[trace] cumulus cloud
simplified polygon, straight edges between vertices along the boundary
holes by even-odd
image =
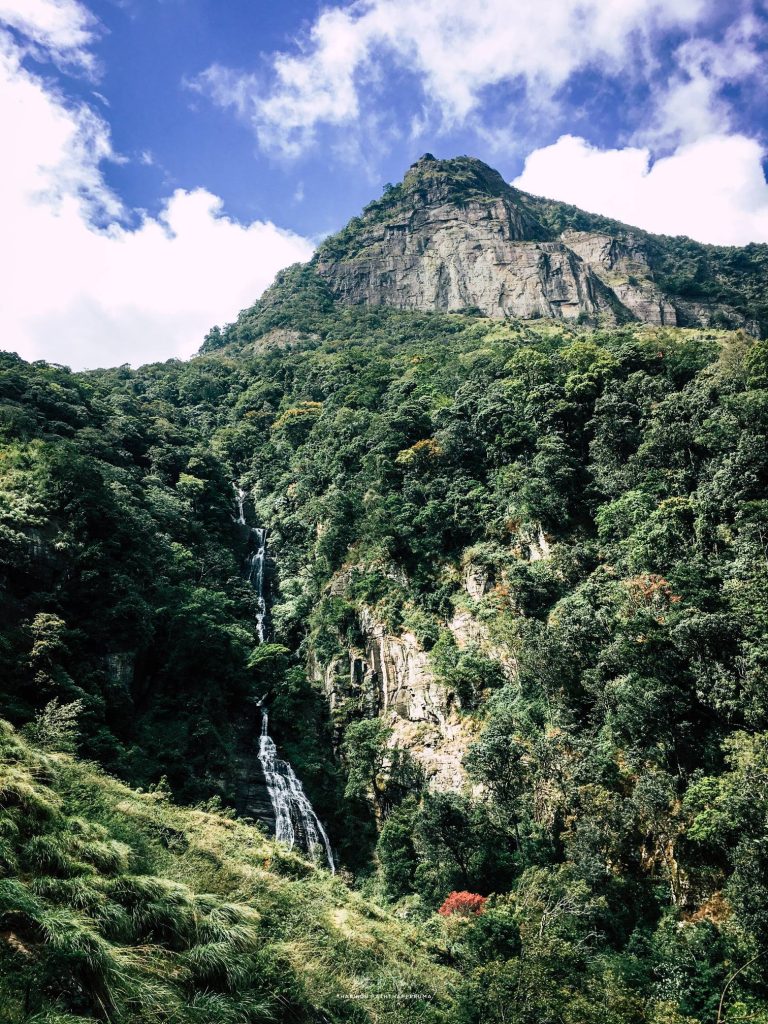
[[[739,135],[713,134],[679,146],[673,153],[652,163],[649,148],[598,149],[584,139],[565,134],[552,145],[538,149],[528,156],[522,174],[512,182],[515,186],[535,194],[558,199],[657,233],[687,235],[703,242],[740,245],[750,242],[768,242],[768,188],[762,166],[763,149],[755,140]]]
[[[84,7],[72,0],[0,0],[0,138],[15,140],[4,151],[0,192],[0,214],[5,242],[0,253],[0,347],[26,356],[90,367],[191,355],[212,323],[229,319],[258,296],[279,268],[311,255],[310,242],[269,222],[238,223],[222,214],[222,200],[204,189],[175,191],[157,217],[144,216],[137,228],[128,228],[121,200],[105,185],[102,162],[117,158],[111,145],[108,125],[87,105],[71,103],[45,79],[24,67],[23,61],[31,46],[53,59],[92,65],[86,48],[95,24]]]
[[[692,36],[674,50],[671,73],[665,78],[657,75],[652,82],[649,121],[631,137],[632,146],[608,149],[595,147],[584,138],[564,134],[555,143],[535,150],[526,159],[524,171],[513,183],[528,192],[562,200],[658,233],[684,234],[704,242],[728,244],[768,241],[768,188],[763,170],[763,146],[733,129],[733,112],[725,96],[726,88],[746,82],[757,83],[766,76],[760,49],[766,25],[747,12],[736,18],[719,40]]]
[[[96,22],[91,13],[76,0],[0,0],[0,22],[22,34],[27,47],[39,46],[58,59],[63,59],[88,66],[92,65],[92,57],[87,48],[91,41]]]
[[[485,89],[503,82],[516,82],[525,87],[528,102],[544,106],[577,70],[597,65],[614,71],[653,60],[649,41],[658,31],[692,27],[715,0],[581,0],[542,0],[536,4],[506,0],[376,0],[358,0],[350,6],[326,9],[320,14],[298,52],[273,55],[268,78],[213,64],[190,84],[222,106],[232,107],[252,122],[261,145],[293,157],[313,143],[320,125],[345,126],[359,119],[365,96],[377,90],[385,57],[419,77],[427,104],[438,112],[444,125],[462,122],[478,107]]]
[[[760,47],[766,33],[766,24],[748,13],[736,19],[720,40],[692,37],[675,49],[674,68],[667,81],[658,82],[653,90],[653,108],[648,126],[635,133],[634,140],[658,146],[690,142],[710,134],[725,132],[731,128],[732,111],[724,96],[726,87],[750,80],[755,85],[765,86],[766,70]]]

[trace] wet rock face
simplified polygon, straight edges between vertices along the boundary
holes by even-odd
[[[235,778],[235,806],[240,815],[252,818],[261,823],[269,835],[276,835],[276,816],[263,769],[254,750],[254,732],[240,741]]]
[[[436,790],[460,790],[465,782],[462,758],[471,741],[471,724],[457,713],[453,694],[435,678],[427,654],[413,634],[407,631],[394,636],[364,608],[359,619],[364,645],[322,667],[311,657],[308,666],[309,674],[322,685],[332,710],[349,696],[359,697],[371,718],[378,716],[392,730],[390,745],[409,750],[422,767],[430,787]]]
[[[407,630],[398,636],[388,634],[385,627],[364,610],[361,616],[361,628],[366,640],[365,660],[363,664],[364,680],[366,674],[375,685],[379,695],[380,713],[395,712],[399,717],[418,722],[431,722],[439,725],[444,722],[447,710],[445,689],[434,679],[427,655],[414,635]]]

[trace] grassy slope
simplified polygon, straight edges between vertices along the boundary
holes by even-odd
[[[2,722],[0,728],[0,1019],[3,1024],[25,1020],[64,1024],[96,1019],[137,1024],[146,1022],[365,1021],[440,1021],[449,1019],[453,972],[435,963],[440,948],[429,946],[408,923],[394,919],[349,892],[341,880],[319,871],[265,838],[257,829],[219,813],[175,806],[160,792],[138,793],[67,754],[40,751]],[[431,998],[396,1001],[392,993],[421,993]],[[358,998],[372,991],[388,998]]]

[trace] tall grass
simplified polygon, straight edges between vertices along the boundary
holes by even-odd
[[[256,1024],[260,1022],[408,1022],[433,1024],[453,1020],[451,993],[455,979],[413,927],[374,908],[336,879],[264,837],[259,831],[224,814],[175,806],[163,793],[137,793],[69,755],[41,749],[0,722],[0,1024]]]

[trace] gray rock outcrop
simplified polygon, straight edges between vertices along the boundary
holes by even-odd
[[[499,173],[471,157],[439,162],[428,154],[411,167],[400,186],[391,187],[337,235],[324,242],[312,262],[315,270],[328,286],[334,299],[344,305],[367,305],[419,311],[476,311],[493,318],[551,318],[605,325],[633,321],[672,326],[720,324],[754,327],[728,306],[683,303],[664,293],[654,277],[643,237],[628,229],[616,236],[602,232],[566,230],[558,233],[535,216],[533,198],[506,184]]]
[[[491,317],[556,318],[575,319],[582,314],[593,319],[601,316],[613,323],[621,313],[611,293],[583,259],[561,241],[535,240],[544,232],[505,196],[472,199],[458,206],[441,185],[423,192],[419,205],[393,210],[391,218],[366,220],[356,253],[351,259],[319,259],[316,270],[328,281],[335,298],[343,304],[385,306],[401,309],[455,311],[474,308]]]
[[[309,674],[322,685],[332,710],[350,696],[360,698],[370,716],[379,716],[391,730],[390,745],[408,750],[423,769],[430,788],[437,790],[460,790],[466,781],[461,759],[472,741],[474,725],[471,720],[457,713],[454,696],[435,677],[428,656],[413,633],[406,630],[394,636],[367,608],[362,608],[360,615],[360,627],[364,642],[361,648],[349,650],[347,654],[321,666],[312,656],[308,666]]]

